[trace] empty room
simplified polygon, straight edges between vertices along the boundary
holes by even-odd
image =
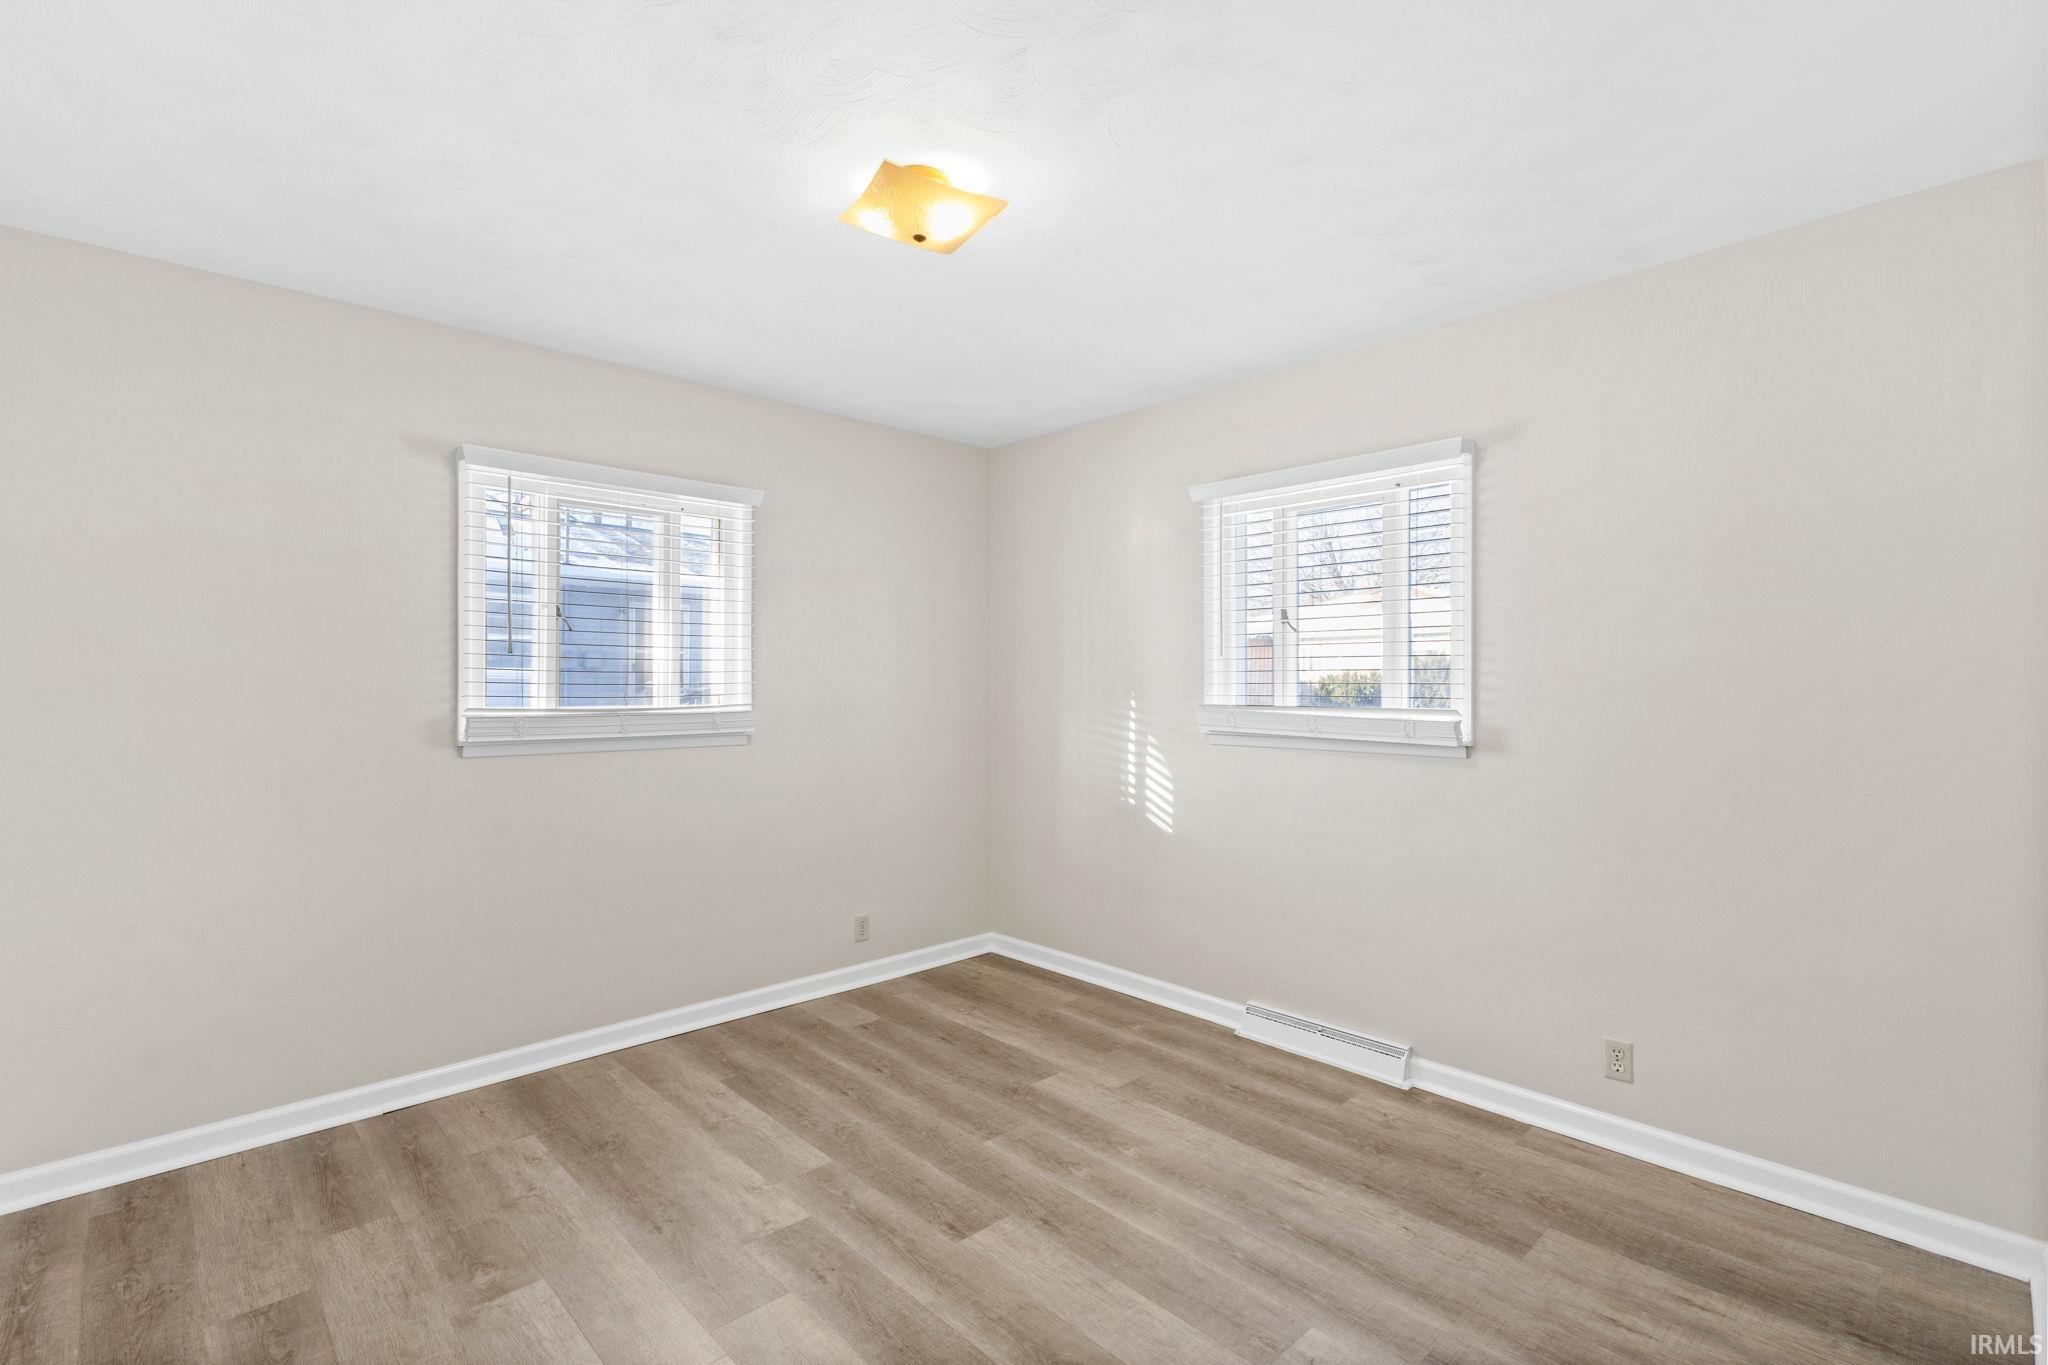
[[[1538,0],[12,0],[0,4],[0,700],[0,1365],[1857,1365],[2042,1360],[2048,1321],[2048,11],[2045,0]]]

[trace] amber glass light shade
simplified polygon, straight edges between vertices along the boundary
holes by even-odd
[[[928,251],[950,254],[1007,205],[1005,200],[954,188],[944,173],[930,166],[900,165],[884,160],[861,196],[839,217],[841,221],[880,236]]]

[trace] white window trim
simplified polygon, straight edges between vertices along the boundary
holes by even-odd
[[[754,731],[751,708],[579,708],[554,710],[465,710],[462,749],[465,758],[519,753],[582,752],[637,748],[722,746],[748,743]]]
[[[473,704],[481,684],[471,664],[472,633],[481,633],[482,565],[457,552],[457,744],[463,757],[654,748],[729,746],[749,743],[754,730],[752,699],[744,706],[488,708]],[[468,465],[647,495],[650,510],[680,509],[688,501],[760,506],[766,495],[757,490],[465,444],[457,449],[459,490],[465,482],[463,466]],[[729,613],[727,649],[751,649],[752,577],[750,560],[746,587]],[[456,535],[459,548],[468,544],[476,511],[458,494]],[[543,655],[536,658],[536,676],[551,688],[559,682],[545,652],[550,636],[542,631]],[[658,568],[664,589],[673,582],[674,567],[665,556]],[[541,602],[538,609],[544,619],[549,605]]]
[[[1472,744],[1474,705],[1471,526],[1475,445],[1468,437],[1445,439],[1193,486],[1188,493],[1198,507],[1219,499],[1242,499],[1271,490],[1276,504],[1320,483],[1349,483],[1381,473],[1423,473],[1436,467],[1459,472],[1464,484],[1467,514],[1454,543],[1465,568],[1455,599],[1462,635],[1467,686],[1458,711],[1387,706],[1351,710],[1278,704],[1257,706],[1198,704],[1198,727],[1215,744],[1464,758]],[[1236,638],[1227,618],[1237,609],[1235,593],[1224,593],[1215,613],[1209,611],[1205,593],[1204,674]],[[1279,529],[1275,528],[1274,577],[1276,610],[1295,568]],[[1292,676],[1282,651],[1292,637],[1275,630],[1275,675]],[[1405,537],[1407,525],[1405,514],[1386,517],[1389,536]],[[1389,647],[1406,648],[1406,630],[1390,631]],[[1219,559],[1219,572],[1242,572]],[[1405,687],[1406,669],[1385,670],[1398,676]],[[1395,611],[1406,610],[1403,597]]]
[[[1214,744],[1401,753],[1445,757],[1466,757],[1468,748],[1461,714],[1430,709],[1362,708],[1351,710],[1316,707],[1202,705],[1199,726]]]
[[[765,495],[761,490],[516,452],[470,444],[458,447],[458,458],[464,462],[564,481],[720,502],[760,507]]]

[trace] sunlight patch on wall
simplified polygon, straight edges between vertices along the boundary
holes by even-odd
[[[1127,804],[1142,809],[1150,823],[1166,834],[1173,830],[1173,785],[1171,773],[1153,735],[1140,729],[1137,699],[1132,695],[1129,705],[1121,783],[1122,800]]]

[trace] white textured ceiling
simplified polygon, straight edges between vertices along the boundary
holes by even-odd
[[[0,4],[0,221],[916,429],[994,445],[2042,155],[2048,118],[2041,0],[1525,0],[1507,4],[1390,0],[7,0]],[[834,219],[881,157],[934,161],[1014,205],[954,257],[925,254],[851,230]]]

